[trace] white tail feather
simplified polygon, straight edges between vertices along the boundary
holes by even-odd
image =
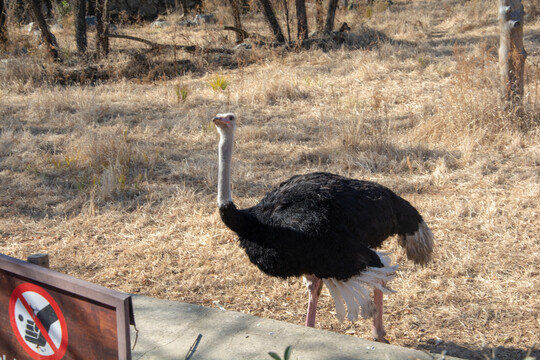
[[[373,287],[371,288],[376,288],[386,294],[391,294],[396,293],[396,291],[382,285],[382,283],[381,283],[376,280],[370,280],[369,283],[363,282],[365,281],[359,282],[358,280],[354,280],[350,279],[349,282],[352,286],[357,286],[361,287],[365,289],[367,285]],[[391,280],[391,277],[390,279],[384,281],[386,282]]]
[[[322,279],[334,300],[336,308],[336,317],[340,322],[344,320],[346,313],[348,319],[352,321],[357,321],[359,313],[364,318],[369,318],[374,316],[374,305],[371,298],[371,289],[376,288],[384,293],[389,294],[396,292],[384,285],[388,281],[392,280],[397,269],[397,265],[389,267],[390,260],[386,253],[377,253],[385,267],[381,268],[369,267],[359,275],[350,278],[344,281],[338,280],[334,278],[328,278]],[[345,310],[345,303],[347,307],[347,313]]]
[[[390,252],[382,252],[376,251],[376,252],[380,259],[383,264],[384,267],[390,267],[391,261],[390,257],[387,255],[390,255]],[[381,267],[380,269],[382,269]]]
[[[339,291],[334,283],[334,279],[323,279],[323,283],[327,286],[331,295],[334,300],[336,309],[336,316],[341,323],[345,317],[346,313],[346,309],[344,304],[344,300]]]
[[[361,310],[361,314],[363,318],[373,317],[375,309],[372,304],[370,291],[363,286],[357,282],[350,282],[351,288],[356,298]],[[362,306],[362,304],[367,304],[367,306]],[[357,320],[357,316],[356,318],[351,320]]]
[[[353,321],[358,319],[358,313],[360,305],[349,287],[343,282],[336,281],[336,285],[338,289],[341,293],[344,299],[347,306],[347,316],[348,320]]]

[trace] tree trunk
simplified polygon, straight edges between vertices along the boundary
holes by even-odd
[[[44,2],[46,9],[47,12],[46,15],[47,18],[50,19],[52,18],[52,4],[51,0],[46,0],[42,1]]]
[[[304,40],[308,38],[308,27],[307,16],[306,11],[305,0],[296,0],[295,3],[296,3],[297,25],[297,36],[298,40]]]
[[[6,19],[6,13],[4,7],[4,1],[0,0],[0,44],[2,44],[6,43],[8,38],[7,34]]]
[[[234,26],[239,29],[242,29],[241,19],[240,2],[239,0],[229,0],[230,2],[231,7],[234,20]],[[236,43],[239,44],[243,42],[244,40],[244,33],[240,32],[236,32]]]
[[[323,11],[323,0],[315,0],[316,14],[316,27],[318,32],[322,32],[324,28],[324,21],[323,16],[324,18]]]
[[[261,6],[262,4],[264,14],[268,22],[277,42],[283,43],[285,40],[280,26],[276,18],[272,8],[269,2],[269,0],[260,0]]]
[[[88,3],[87,8],[87,16],[95,16],[96,0],[88,0],[87,3]]]
[[[501,30],[500,37],[499,60],[504,98],[509,103],[512,108],[518,107],[522,104],[522,100],[524,92],[524,74],[525,60],[527,56],[523,43],[523,21],[524,9],[521,0],[499,0],[499,19]]]
[[[286,24],[287,27],[288,41],[291,42],[291,33],[290,28],[289,13],[288,0],[283,0],[283,4],[285,12]]]
[[[324,32],[329,33],[333,31],[335,16],[338,0],[329,0],[327,15],[325,25]]]
[[[30,10],[41,31],[42,36],[46,43],[47,50],[51,57],[55,60],[59,59],[57,50],[53,41],[52,34],[50,33],[44,17],[42,13],[40,4],[38,0],[26,0]]]
[[[87,44],[86,21],[86,0],[75,0],[75,34],[77,49],[79,55],[85,55],[87,50]]]
[[[109,27],[108,12],[108,0],[96,0],[95,14],[97,23],[96,24],[96,50],[98,58],[102,58],[107,56],[109,51],[109,42],[108,31]]]
[[[187,14],[187,8],[185,2],[185,0],[179,0],[179,4],[182,11],[182,16],[188,15]]]

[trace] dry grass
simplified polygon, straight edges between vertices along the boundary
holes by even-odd
[[[0,252],[22,259],[35,252],[50,253],[52,269],[119,290],[209,306],[223,305],[226,309],[302,324],[308,295],[299,279],[284,281],[267,277],[251,265],[216,212],[217,136],[209,120],[216,112],[235,111],[240,119],[233,174],[235,200],[241,207],[254,204],[269,189],[293,174],[321,170],[381,182],[412,202],[421,211],[437,238],[434,262],[424,269],[406,262],[394,239],[386,246],[401,269],[393,285],[398,294],[387,297],[385,321],[391,343],[474,359],[519,359],[540,340],[539,221],[540,102],[539,61],[540,19],[533,16],[524,29],[528,54],[525,111],[522,117],[506,113],[498,97],[496,1],[399,1],[388,11],[374,9],[367,19],[364,9],[338,13],[338,20],[354,24],[351,37],[361,38],[364,27],[378,29],[396,42],[384,42],[370,50],[356,49],[354,41],[333,51],[310,50],[285,54],[279,50],[257,49],[227,59],[181,53],[148,54],[141,60],[139,45],[121,40],[112,40],[113,55],[99,65],[111,73],[110,82],[64,86],[55,84],[54,69],[78,65],[69,26],[57,35],[66,60],[61,64],[43,63],[37,49],[25,57],[5,56],[0,77]],[[231,45],[234,38],[217,27],[152,29],[127,24],[119,30],[160,42]],[[318,327],[369,339],[370,325],[365,322],[339,324],[333,315],[333,301],[325,290],[319,307]],[[269,35],[259,13],[245,19],[249,30]],[[176,77],[174,60],[189,60],[194,67],[185,75]],[[12,25],[10,30],[23,39],[26,35]],[[218,78],[228,86],[211,88]],[[219,21],[230,23],[226,14]]]

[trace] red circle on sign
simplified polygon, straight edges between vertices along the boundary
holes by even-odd
[[[68,335],[66,321],[58,305],[51,295],[42,288],[32,283],[23,283],[16,287],[11,294],[9,305],[9,315],[12,328],[20,344],[31,357],[36,360],[60,360],[64,355],[67,349],[68,341]],[[41,296],[50,304],[58,319],[61,329],[61,340],[60,345],[57,349],[54,344],[48,344],[54,349],[54,353],[50,355],[43,355],[38,353],[28,345],[19,330],[16,321],[15,306],[18,300],[20,300],[26,308],[28,305],[22,295],[27,292],[32,292]],[[41,322],[34,315],[32,310],[30,311],[28,311],[33,321],[39,326],[43,335],[42,325],[38,325]],[[52,342],[45,332],[47,343]]]

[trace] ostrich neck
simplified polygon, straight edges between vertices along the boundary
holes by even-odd
[[[245,236],[249,234],[251,229],[257,221],[243,210],[238,210],[232,200],[230,180],[231,162],[232,157],[233,141],[234,137],[232,133],[222,133],[218,150],[219,156],[218,179],[218,194],[217,199],[220,215],[224,224],[240,236]]]
[[[217,202],[220,207],[232,202],[231,188],[230,183],[230,172],[232,155],[233,143],[233,137],[231,133],[231,135],[223,134],[220,139],[218,152],[219,154],[218,179],[218,195]]]

